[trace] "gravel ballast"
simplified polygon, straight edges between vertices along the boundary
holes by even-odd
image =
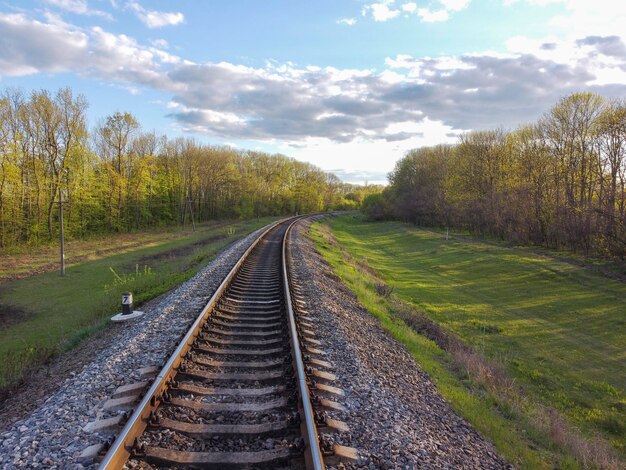
[[[191,279],[172,291],[153,307],[145,311],[144,317],[125,323],[118,335],[111,339],[111,343],[96,355],[93,361],[74,373],[40,406],[27,417],[16,422],[0,434],[0,468],[5,469],[17,468],[76,469],[97,467],[94,463],[80,461],[79,457],[82,451],[91,445],[103,443],[112,432],[89,433],[83,430],[84,426],[101,418],[107,418],[121,412],[103,411],[103,405],[119,386],[141,381],[139,370],[151,366],[161,367],[228,272],[260,232],[265,229],[261,229],[235,242]]]
[[[354,466],[364,468],[470,468],[493,469],[512,468],[497,453],[492,444],[486,441],[466,422],[454,413],[430,380],[405,348],[390,337],[373,316],[366,312],[353,295],[337,278],[328,264],[316,250],[312,241],[306,237],[311,222],[304,222],[297,227],[292,238],[292,266],[297,277],[307,281],[301,283],[307,310],[314,323],[316,336],[322,342],[326,357],[334,366],[337,379],[335,385],[343,389],[346,395],[338,400],[349,410],[345,412],[330,412],[331,416],[346,422],[350,428],[350,433],[341,433],[332,438],[339,444],[357,448],[360,459]]]

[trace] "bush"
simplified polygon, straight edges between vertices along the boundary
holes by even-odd
[[[369,220],[375,221],[379,221],[387,219],[390,209],[384,193],[378,193],[376,194],[371,194],[365,198],[361,206],[361,210]]]

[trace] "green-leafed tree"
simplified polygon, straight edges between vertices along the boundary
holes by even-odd
[[[389,179],[390,184],[383,196],[364,201],[363,209],[372,219],[393,217],[419,224],[447,225],[479,233],[495,235],[517,243],[544,245],[623,259],[626,254],[625,188],[626,182],[626,107],[623,101],[608,102],[594,93],[575,93],[560,100],[535,124],[526,125],[512,132],[500,130],[471,132],[461,135],[457,144],[449,147],[422,148],[409,152],[396,166]]]
[[[141,133],[141,125],[130,112],[118,112],[106,117],[89,134],[85,114],[88,101],[65,87],[54,94],[45,90],[32,92],[28,97],[18,90],[5,90],[0,96],[0,248],[22,243],[36,244],[56,236],[58,229],[57,201],[62,191],[66,201],[64,222],[67,236],[71,238],[112,231],[128,231],[142,228],[187,222],[192,214],[197,221],[221,218],[256,217],[358,207],[365,196],[381,188],[350,185],[310,164],[279,155],[204,145],[188,138],[168,139],[153,132]]]

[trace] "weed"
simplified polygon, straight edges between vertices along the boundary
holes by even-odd
[[[22,349],[17,349],[9,350],[3,353],[0,359],[2,366],[0,369],[0,400],[9,391],[20,383],[25,374],[32,370],[33,365],[43,363],[51,357],[57,352],[56,348],[31,346],[28,346]]]
[[[375,277],[379,277],[379,275],[376,271],[376,270],[371,267],[366,258],[363,258],[357,262],[358,267],[365,272]],[[330,245],[333,246],[338,246],[336,242],[337,241],[333,241],[334,245]]]
[[[584,468],[597,468],[610,470],[623,468],[620,463],[614,456],[613,452],[604,440],[597,438],[584,438],[569,425],[561,413],[550,407],[539,407],[533,416],[534,425],[549,435],[550,440],[562,448],[567,450],[581,463]]]
[[[385,298],[389,298],[393,292],[394,288],[382,282],[380,282],[376,284],[376,291],[378,295],[383,297]]]
[[[121,275],[116,272],[114,268],[110,266],[109,269],[112,273],[114,277],[112,284],[105,284],[104,287],[105,291],[109,291],[114,288],[118,289],[121,288],[125,288],[129,287],[141,279],[149,276],[153,276],[154,274],[149,266],[145,265],[142,270],[139,269],[139,265],[135,263],[135,272],[128,274],[123,274]]]

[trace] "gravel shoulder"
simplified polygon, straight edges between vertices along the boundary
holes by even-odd
[[[511,467],[497,452],[491,443],[486,441],[466,422],[454,413],[433,384],[405,348],[390,337],[372,316],[361,307],[354,296],[338,279],[306,235],[311,222],[300,223],[295,231],[292,245],[293,267],[298,278],[308,280],[301,285],[307,301],[307,309],[315,324],[315,330],[329,361],[333,364],[338,378],[336,384],[347,393],[341,400],[348,412],[331,412],[331,416],[345,421],[350,427],[350,433],[341,433],[330,439],[340,444],[358,448],[360,459],[355,466],[362,468],[467,468],[500,469]]]
[[[142,380],[139,369],[151,366],[161,366],[234,264],[262,230],[261,229],[232,244],[195,276],[168,294],[154,300],[142,308],[146,314],[138,321],[116,325],[97,335],[52,365],[47,373],[45,369],[30,386],[18,392],[25,398],[12,397],[2,403],[0,413],[0,469],[37,468],[55,469],[96,467],[78,462],[80,453],[89,446],[104,442],[110,433],[89,433],[83,430],[88,423],[117,414],[103,410],[103,405],[118,387]],[[38,388],[38,383],[43,385],[44,389]]]

